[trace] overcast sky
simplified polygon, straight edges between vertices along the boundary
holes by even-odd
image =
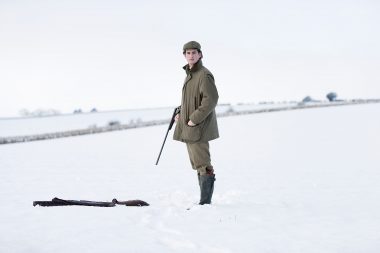
[[[63,1],[33,0],[28,1],[0,0],[0,117],[17,116],[22,108],[30,110],[54,108],[65,114],[78,108],[87,111],[95,107],[99,110],[172,106],[179,105],[185,72],[181,69],[186,63],[182,53],[182,45],[192,39],[201,43],[204,55],[203,64],[214,73],[220,97],[219,103],[301,100],[308,95],[316,99],[324,99],[327,92],[336,91],[339,98],[380,98],[380,14],[380,0],[314,0],[216,1],[189,1],[67,0]]]

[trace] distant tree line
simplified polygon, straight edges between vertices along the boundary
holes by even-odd
[[[32,111],[30,111],[26,109],[23,109],[19,111],[20,116],[25,117],[35,117],[52,116],[59,115],[62,113],[58,110],[54,109],[39,109]]]
[[[75,109],[73,112],[74,114],[83,113],[82,109],[80,107],[79,109]],[[97,109],[95,108],[93,108],[89,111],[92,113],[97,112]]]

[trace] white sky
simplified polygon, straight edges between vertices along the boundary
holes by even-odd
[[[196,40],[201,43],[204,55],[204,63],[214,74],[220,95],[220,103],[299,100],[308,95],[322,100],[329,91],[336,91],[339,98],[380,98],[380,31],[380,2],[376,0],[323,0],[301,1],[291,0],[241,1],[150,1],[146,0],[136,1],[109,0],[105,1],[79,0],[53,1],[44,0],[22,1],[0,0],[0,117],[17,116],[20,109],[54,108],[63,112],[70,112],[78,108],[87,111],[94,107],[100,110],[173,106],[180,103],[182,85],[185,74],[181,67],[186,63],[182,54],[182,45],[189,40]]]

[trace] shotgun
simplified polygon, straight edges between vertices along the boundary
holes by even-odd
[[[175,119],[176,115],[180,113],[181,108],[180,106],[175,108],[168,127],[164,140],[159,153],[157,160],[155,165],[158,165],[159,160],[165,144],[168,134],[172,127],[175,121]]]

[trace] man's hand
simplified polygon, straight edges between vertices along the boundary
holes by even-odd
[[[192,127],[196,125],[197,124],[195,124],[190,120],[189,119],[188,126]]]
[[[179,119],[179,114],[180,113],[176,114],[175,118],[175,122],[177,122]]]

